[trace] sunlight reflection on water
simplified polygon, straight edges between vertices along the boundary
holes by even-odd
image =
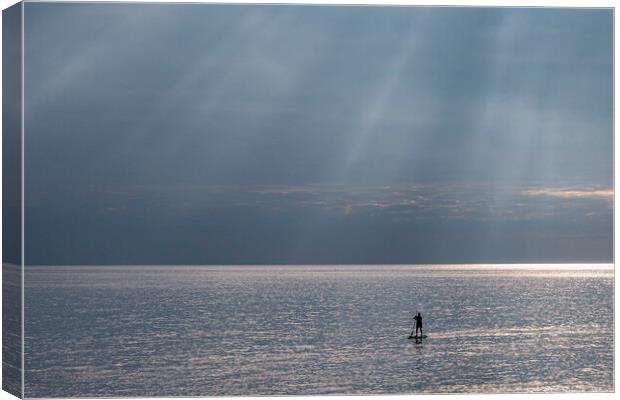
[[[32,267],[26,267],[26,395],[30,397],[79,396],[139,396],[363,393],[613,391],[613,265],[578,265],[410,266],[316,266]],[[407,339],[415,310],[422,311],[428,338],[420,343]]]

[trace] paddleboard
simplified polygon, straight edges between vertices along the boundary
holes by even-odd
[[[410,336],[407,338],[412,339],[422,339],[427,338],[427,335],[422,335],[424,336]]]

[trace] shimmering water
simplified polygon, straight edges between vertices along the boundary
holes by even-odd
[[[310,266],[232,267],[26,267],[25,325],[25,389],[27,397],[226,395],[364,393],[613,391],[613,266],[487,266]],[[420,343],[408,339],[415,310],[422,311],[427,339]]]

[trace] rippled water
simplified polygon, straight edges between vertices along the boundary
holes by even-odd
[[[613,391],[613,266],[495,266],[360,266],[180,267],[26,267],[25,328],[26,397],[88,396],[151,396],[366,393]],[[420,343],[408,339],[415,310],[422,311],[427,339]]]

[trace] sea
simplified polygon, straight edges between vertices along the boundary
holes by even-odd
[[[613,392],[614,343],[613,328],[614,268],[609,264],[568,264],[510,265],[182,266],[26,266],[24,303],[25,397],[220,396],[255,395],[591,392]],[[416,312],[421,312],[426,340],[409,339]]]

